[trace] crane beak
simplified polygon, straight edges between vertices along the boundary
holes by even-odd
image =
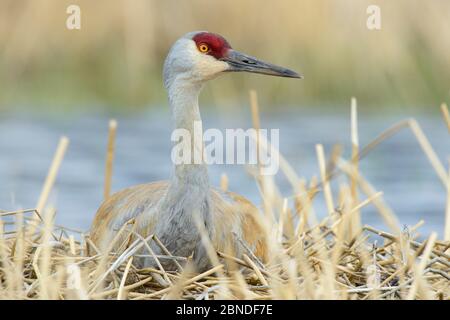
[[[302,80],[303,76],[293,71],[286,68],[274,65],[260,60],[256,58],[234,50],[230,49],[224,57],[219,60],[221,60],[228,63],[230,68],[226,71],[233,72],[247,72],[256,73],[275,76],[293,78],[298,78]]]

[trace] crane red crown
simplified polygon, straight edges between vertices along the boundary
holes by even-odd
[[[220,35],[213,33],[205,32],[201,32],[192,37],[198,47],[203,44],[207,45],[209,49],[206,54],[210,55],[218,59],[223,58],[231,47],[227,40]]]

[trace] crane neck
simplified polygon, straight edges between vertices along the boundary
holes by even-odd
[[[211,210],[212,204],[210,195],[209,180],[206,165],[203,161],[197,164],[192,162],[182,163],[175,163],[175,168],[166,192],[160,200],[156,209],[157,218],[153,218],[154,227],[152,231],[165,245],[172,254],[182,256],[190,256],[196,249],[200,242],[200,237],[194,217],[199,218],[210,231],[211,219]],[[175,80],[166,85],[176,129],[188,133],[192,148],[203,148],[202,132],[196,128],[201,121],[198,103],[198,98],[202,85],[180,80]],[[161,252],[159,247],[154,247],[156,254]],[[151,215],[146,216],[151,219]],[[202,257],[207,255],[199,255]]]
[[[191,154],[191,160],[187,163],[175,164],[174,174],[171,180],[171,187],[179,189],[182,192],[193,192],[193,190],[205,195],[209,193],[209,180],[207,171],[207,167],[202,156],[198,157],[198,155],[203,155],[203,148],[204,150],[202,123],[198,101],[200,92],[203,86],[202,82],[194,82],[180,78],[175,78],[167,87],[170,105],[172,110],[172,114],[176,129],[185,131],[190,138]],[[193,158],[197,155],[196,159]]]
[[[164,196],[159,201],[156,210],[157,217],[146,215],[153,225],[152,231],[165,245],[172,254],[180,256],[189,256],[198,250],[203,250],[198,248],[201,243],[201,239],[196,222],[201,222],[209,231],[211,223],[211,209],[212,205],[210,195],[209,182],[206,165],[203,161],[198,164],[187,161],[187,163],[175,163],[175,169]],[[197,148],[203,148],[202,132],[195,128],[197,123],[201,123],[198,100],[202,85],[185,81],[171,79],[169,84],[166,83],[169,99],[176,130],[188,133],[191,146]],[[154,245],[153,249],[157,254],[161,252],[161,248]],[[195,256],[205,257],[207,256],[196,252]],[[195,135],[200,135],[200,141]]]
[[[193,123],[196,121],[201,121],[201,117],[198,102],[200,92],[203,86],[201,83],[190,83],[186,81],[175,79],[168,87],[169,104],[172,110],[172,114],[176,129],[182,129],[193,130]]]

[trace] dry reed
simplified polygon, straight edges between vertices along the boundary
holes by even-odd
[[[258,169],[254,172],[261,186],[263,215],[257,216],[267,239],[271,259],[264,264],[249,251],[239,258],[225,252],[215,252],[203,230],[199,229],[213,267],[200,275],[195,273],[189,258],[173,256],[155,235],[144,238],[133,233],[131,221],[119,231],[123,238],[137,240],[125,243],[116,251],[110,250],[109,255],[100,255],[86,234],[53,224],[55,209],[45,206],[68,142],[66,138],[62,138],[36,209],[31,209],[0,213],[0,298],[9,299],[195,299],[450,299],[450,247],[449,236],[450,224],[448,206],[444,240],[439,240],[434,232],[424,241],[417,240],[417,230],[424,221],[402,232],[392,211],[383,200],[382,193],[375,190],[359,171],[356,159],[360,159],[357,127],[356,100],[352,100],[352,158],[349,162],[335,154],[328,165],[322,145],[316,145],[321,183],[312,182],[309,190],[305,180],[297,177],[287,162],[282,162],[281,168],[283,173],[290,176],[294,196],[286,198],[280,195],[272,178],[260,177]],[[411,128],[438,175],[445,183],[446,188],[450,189],[450,179],[416,120],[409,120],[380,135],[369,146],[373,147],[402,128]],[[166,271],[159,262],[157,268],[138,269],[132,262],[140,248],[150,248],[148,241],[154,241],[164,254],[156,256],[151,249],[148,253],[157,261],[168,259],[176,261],[179,271]],[[377,209],[392,231],[388,232],[357,223],[361,208],[372,205]],[[325,192],[328,215],[319,221],[313,209],[314,195],[321,191]],[[332,179],[337,173],[349,176],[349,185],[340,184],[338,194],[333,194]],[[106,176],[110,176],[113,153],[111,146],[115,136],[110,132]],[[253,122],[259,128],[256,94],[252,93]],[[270,148],[268,142],[262,139],[258,141],[261,148]],[[226,189],[228,184],[224,176],[221,187]],[[364,148],[360,151],[365,155],[368,151]]]

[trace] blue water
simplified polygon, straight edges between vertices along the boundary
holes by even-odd
[[[7,114],[0,117],[0,209],[34,208],[60,136],[69,136],[70,144],[49,202],[57,207],[57,223],[82,230],[88,230],[96,210],[102,199],[104,163],[107,134],[108,117],[96,114],[74,115],[62,118],[13,114]],[[377,190],[384,192],[384,197],[398,217],[402,225],[413,225],[422,219],[426,222],[419,230],[423,236],[433,230],[443,234],[445,217],[446,191],[411,132],[404,130],[379,146],[360,162],[361,172]],[[129,116],[118,116],[118,127],[113,183],[113,189],[117,190],[131,185],[169,178],[171,171],[170,150],[171,119],[167,109]],[[345,155],[349,157],[350,124],[348,110],[337,113],[308,111],[303,109],[274,110],[261,113],[262,128],[280,128],[280,151],[300,176],[310,178],[318,173],[315,144],[322,143],[329,154],[333,144],[343,144]],[[229,176],[229,189],[248,197],[256,204],[260,203],[257,187],[243,165],[212,165],[209,170],[212,185],[218,185],[223,172]],[[413,114],[421,125],[443,164],[447,165],[450,148],[450,139],[445,125],[437,110],[435,114]],[[360,145],[364,145],[395,122],[411,117],[411,112],[391,114],[359,114]],[[240,114],[231,114],[224,111],[211,110],[203,114],[204,128],[249,128],[252,121],[246,109]],[[387,228],[373,207],[369,206],[362,211],[364,222],[383,229]],[[284,196],[293,194],[289,184],[280,173],[276,179]],[[316,212],[323,217],[326,211],[323,199],[319,196],[315,203]],[[341,176],[334,181],[335,187],[346,180]]]

